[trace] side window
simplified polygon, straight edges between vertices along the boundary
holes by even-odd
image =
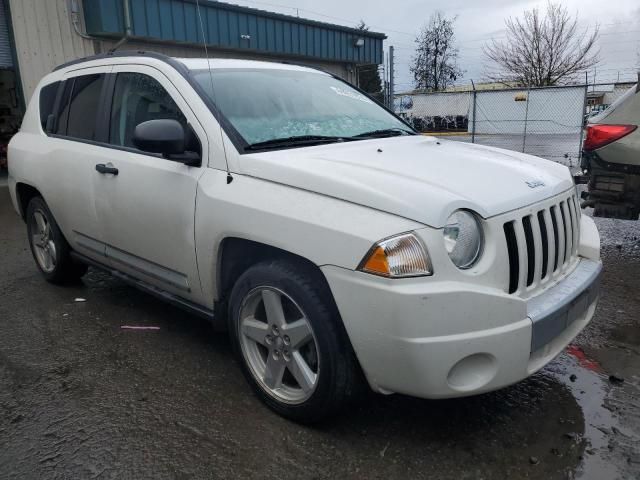
[[[70,100],[60,116],[61,121],[66,114],[68,116],[67,123],[66,135],[70,137],[88,140],[95,140],[96,136],[96,131],[97,115],[99,108],[100,96],[105,76],[102,74],[95,74],[76,77],[73,82],[73,87]]]
[[[65,135],[66,133],[69,110],[69,100],[73,86],[74,80],[70,79],[65,82],[57,112],[55,112],[56,116],[55,126],[53,132],[58,135]]]
[[[156,119],[174,119],[182,124],[186,132],[192,132],[187,124],[187,120],[166,90],[162,87],[158,81],[147,75],[138,73],[118,73],[116,80],[111,115],[109,138],[109,142],[114,145],[135,148],[133,141],[133,135],[136,125],[146,121]]]
[[[53,111],[58,89],[61,83],[58,81],[43,87],[40,92],[39,101],[40,120],[42,129],[46,131],[47,121],[50,115],[53,114]]]

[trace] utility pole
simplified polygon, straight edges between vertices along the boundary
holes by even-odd
[[[389,86],[388,77],[388,53],[386,56],[383,51],[383,104],[388,107],[388,95],[389,89],[388,91]]]
[[[585,71],[585,83],[583,105],[580,129],[580,136],[578,150],[578,162],[581,166],[582,154],[582,147],[584,136],[585,129],[586,125],[586,120],[588,100],[588,72]]]
[[[472,89],[473,87],[472,106],[472,121],[473,119],[472,128],[472,136],[471,143],[475,143],[476,131],[476,109],[477,93],[473,79],[471,79]]]
[[[394,47],[390,45],[389,50],[389,107],[393,112],[394,108]]]
[[[524,129],[523,133],[522,152],[525,153],[526,144],[527,130],[528,114],[529,104],[529,100],[531,92],[531,88],[529,83],[527,93],[526,104],[525,108]]]

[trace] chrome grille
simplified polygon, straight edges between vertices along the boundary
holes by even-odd
[[[580,212],[575,193],[555,202],[504,223],[503,225],[509,263],[509,278],[507,293],[522,293],[534,289],[554,276],[566,270],[577,256],[579,237],[579,226]]]

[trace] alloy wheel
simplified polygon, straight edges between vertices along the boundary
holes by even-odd
[[[56,268],[57,250],[53,237],[50,223],[42,210],[36,209],[31,218],[31,239],[36,259],[41,269],[46,273],[50,273]]]
[[[311,324],[303,311],[289,295],[275,287],[263,286],[252,289],[245,297],[240,308],[240,314],[237,326],[242,355],[253,376],[265,392],[277,400],[290,404],[300,404],[310,398],[317,386],[320,370],[318,348]]]

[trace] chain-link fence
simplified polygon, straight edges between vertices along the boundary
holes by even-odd
[[[579,162],[584,125],[595,97],[601,102],[606,101],[605,94],[597,90],[598,85],[582,85],[578,86],[531,88],[514,88],[495,90],[477,90],[446,92],[416,93],[394,96],[394,110],[421,132],[451,137],[451,139],[488,145],[527,153],[563,163],[570,167],[576,167]],[[629,88],[625,86],[606,95],[614,95]]]

